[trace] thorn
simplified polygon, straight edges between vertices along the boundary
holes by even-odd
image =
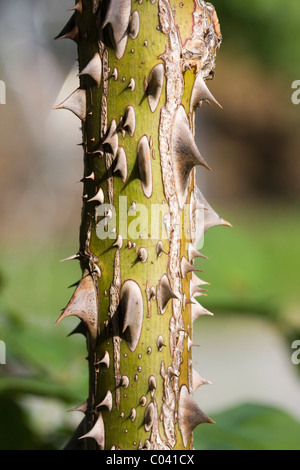
[[[127,105],[122,121],[122,128],[123,130],[128,132],[131,138],[132,137],[134,136],[136,126],[136,122],[135,111],[133,106],[129,105],[128,107]]]
[[[101,403],[96,406],[96,408],[99,408],[105,406],[109,412],[112,410],[113,402],[112,392],[108,391],[105,397],[101,402]]]
[[[137,159],[138,163],[139,175],[144,193],[147,198],[151,198],[153,188],[152,175],[152,169],[151,154],[148,139],[146,135],[141,137],[137,146]]]
[[[110,365],[110,357],[108,351],[105,351],[105,353],[101,360],[95,363],[94,365],[104,364],[106,367],[108,369]]]
[[[117,120],[113,119],[109,128],[108,132],[106,136],[102,142],[102,146],[104,145],[108,145],[114,157],[116,156],[119,147],[118,144],[118,138],[116,121]]]
[[[113,245],[113,247],[118,247],[116,248],[121,249],[123,244],[123,239],[121,235],[119,234],[116,241]]]
[[[87,327],[91,336],[93,342],[95,342],[97,335],[97,321],[98,309],[96,296],[96,292],[94,282],[90,275],[87,275],[82,278],[66,308],[65,308],[60,316],[56,322],[54,326],[56,326],[60,321],[69,316],[77,316],[81,320],[82,320]]]
[[[86,117],[86,91],[80,88],[78,88],[64,101],[60,104],[54,107],[53,109],[64,109],[68,110],[72,112],[83,121],[85,121]]]
[[[200,257],[208,260],[209,258],[206,256],[202,254],[194,248],[192,244],[190,242],[188,249],[188,257],[190,262],[194,261],[195,258]]]
[[[104,202],[104,193],[102,189],[103,188],[100,188],[94,197],[88,200],[87,202],[97,202],[101,204],[105,203]]]
[[[203,211],[204,207],[204,233],[212,227],[220,225],[224,225],[229,227],[233,227],[229,222],[220,217],[210,205],[204,197],[199,188],[195,185],[194,193],[197,209]],[[203,234],[203,227],[198,227],[198,231]],[[196,242],[197,244],[197,239]]]
[[[189,126],[189,122],[184,108],[181,104],[176,111],[173,125],[172,148],[172,152],[174,163],[174,168],[175,182],[180,208],[182,209],[186,199],[190,172],[196,165],[200,165],[211,171],[211,169],[203,158],[198,149]]]
[[[213,316],[214,316],[214,314],[206,309],[200,304],[198,302],[191,304],[191,321],[193,322],[200,316],[206,315]]]
[[[182,257],[181,262],[181,274],[182,278],[185,278],[188,273],[193,272],[201,272],[201,270],[200,270],[195,267],[190,263],[189,263],[185,257]]]
[[[128,88],[133,92],[135,88],[135,82],[134,77],[133,79],[131,76],[130,81],[128,85]]]
[[[148,103],[152,114],[157,108],[162,91],[164,80],[164,64],[160,63],[154,66],[149,75],[147,88],[146,91],[148,98]]]
[[[113,171],[115,172],[119,171],[121,178],[123,183],[125,183],[127,179],[127,157],[125,151],[123,147],[118,147],[118,149],[116,155],[116,165]]]
[[[77,252],[77,254],[71,256],[67,258],[60,260],[60,262],[70,261],[71,260],[76,260],[80,258],[80,256]]]
[[[157,339],[157,347],[159,352],[161,352],[163,349],[163,347],[166,347],[166,343],[165,345],[164,340],[162,336],[163,335],[159,335]]]
[[[126,48],[128,36],[128,28],[130,19],[131,9],[131,0],[111,0],[109,3],[108,9],[104,20],[102,25],[102,29],[109,25],[109,32],[115,53],[117,59],[121,59],[123,56]]]
[[[138,344],[141,332],[143,320],[143,297],[140,288],[136,282],[130,279],[124,282],[121,292],[119,308],[121,316],[122,327],[121,328],[122,332],[125,336],[130,351],[134,352]]]
[[[102,74],[102,63],[99,52],[96,52],[93,57],[83,70],[77,76],[88,75],[96,82],[98,88],[100,87]]]
[[[74,7],[68,9],[67,11],[73,11],[73,10],[78,12],[78,13],[82,14],[82,0],[78,0],[78,1],[75,6],[72,6]]]
[[[196,78],[194,84],[191,97],[191,101],[190,110],[193,111],[199,106],[201,106],[202,102],[204,101],[208,104],[214,103],[222,109],[224,109],[222,107],[214,97],[208,88],[204,80],[201,75],[201,73],[199,73]]]
[[[82,182],[83,182],[87,180],[90,180],[94,181],[95,179],[95,173],[93,172],[89,175],[84,177],[79,181]]]
[[[87,399],[83,404],[75,408],[68,410],[68,412],[80,411],[81,412],[85,414],[86,414],[88,406],[88,404]]]
[[[200,376],[198,372],[193,368],[192,371],[192,379],[193,389],[193,393],[200,387],[204,385],[212,385],[212,382],[209,381]]]
[[[192,347],[200,347],[200,345],[198,344],[193,343],[191,339],[188,337],[187,343],[187,347],[188,351],[189,352]]]
[[[130,38],[134,40],[137,38],[139,32],[140,24],[139,14],[138,11],[133,11],[133,13],[131,15],[129,24],[128,29],[128,33]]]
[[[147,259],[148,259],[148,255],[147,250],[143,247],[141,247],[138,251],[137,253],[138,255],[139,260],[143,263],[146,263]]]
[[[159,310],[161,314],[164,314],[167,309],[168,304],[169,300],[174,299],[175,299],[179,300],[178,296],[175,294],[171,288],[169,280],[167,274],[164,274],[161,278],[159,284],[157,288],[157,299]]]
[[[192,273],[192,276],[191,281],[194,285],[198,286],[203,285],[211,285],[211,284],[207,282],[202,280],[194,273]]]
[[[121,377],[121,381],[120,383],[121,387],[124,387],[122,388],[127,389],[129,386],[129,380],[128,376],[124,375]]]
[[[86,434],[80,437],[79,438],[79,439],[88,438],[92,438],[96,441],[102,451],[105,447],[105,430],[103,418],[101,412],[93,428]]]
[[[151,397],[152,398],[154,397],[155,391],[157,387],[157,385],[155,377],[153,375],[149,377],[148,381],[148,385]]]
[[[150,402],[145,411],[144,420],[144,428],[146,432],[149,432],[151,429],[152,428],[155,416],[155,410],[153,402]]]
[[[59,34],[54,38],[55,40],[60,39],[70,39],[76,42],[77,44],[78,40],[78,37],[79,31],[77,26],[75,22],[75,13],[74,13],[65,26]]]
[[[193,431],[197,425],[204,423],[214,423],[214,421],[210,418],[202,411],[189,393],[187,388],[184,384],[180,390],[179,398],[178,411],[178,415],[179,427],[183,441],[184,447],[187,447],[188,441]]]
[[[115,67],[113,70],[112,76],[116,82],[117,78],[118,80],[118,69]]]

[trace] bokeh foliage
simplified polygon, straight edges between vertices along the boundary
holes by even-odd
[[[0,449],[45,449],[62,447],[74,426],[70,416],[65,410],[78,404],[87,395],[87,364],[85,360],[86,349],[83,340],[77,336],[65,338],[76,325],[76,320],[71,319],[54,329],[53,324],[71,296],[68,286],[80,278],[79,266],[73,262],[60,264],[59,260],[77,252],[76,237],[68,233],[65,240],[57,239],[48,240],[44,243],[6,241],[1,247],[0,258],[0,338],[7,344],[7,365],[0,365]],[[300,338],[299,307],[300,303],[299,282],[300,275],[299,216],[299,200],[289,204],[249,200],[249,204],[236,210],[230,207],[223,208],[221,188],[217,210],[232,223],[234,228],[214,228],[207,234],[203,251],[211,260],[202,262],[203,277],[212,284],[204,305],[216,314],[226,316],[226,312],[247,313],[267,317],[279,328],[289,349],[292,340]],[[265,87],[271,76],[285,77],[287,82],[300,78],[299,22],[300,18],[299,0],[255,0],[246,3],[240,0],[213,0],[220,20],[224,40],[220,54],[231,58],[231,63],[245,58],[265,71]],[[195,447],[201,449],[299,449],[299,422],[280,410],[252,404],[239,405],[234,409],[226,410],[213,416],[216,426],[200,427],[195,433]],[[52,420],[46,405],[53,399],[59,412],[56,421]],[[61,25],[59,17],[52,25],[53,31],[45,21],[48,33],[54,37]],[[38,420],[34,402],[43,399],[46,404]],[[213,186],[213,177],[209,180]]]

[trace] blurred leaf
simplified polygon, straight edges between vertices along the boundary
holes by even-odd
[[[280,0],[252,0],[251,4],[237,0],[233,0],[225,2],[224,0],[214,0],[214,5],[217,11],[221,24],[221,28],[224,40],[223,48],[227,48],[231,45],[235,50],[235,56],[238,52],[244,56],[250,55],[258,59],[265,68],[271,67],[277,70],[281,68],[283,73],[297,75],[300,71],[300,58],[299,39],[297,26],[300,19],[299,0],[290,0],[283,5]]]
[[[300,450],[300,422],[281,410],[255,404],[246,404],[212,416],[216,424],[212,425],[198,426],[194,432],[194,447],[198,450]]]
[[[47,449],[49,447],[31,428],[26,414],[20,406],[10,396],[3,394],[0,397],[1,406],[0,409],[0,450],[32,450]]]

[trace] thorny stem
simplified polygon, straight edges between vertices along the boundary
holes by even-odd
[[[166,0],[77,0],[72,18],[59,36],[77,41],[80,73],[80,87],[57,108],[71,109],[82,121],[84,159],[83,202],[79,252],[76,257],[80,260],[83,276],[71,300],[58,321],[74,314],[80,318],[80,331],[86,336],[89,366],[89,397],[81,409],[86,415],[67,448],[133,449],[193,449],[192,431],[197,424],[213,422],[200,409],[191,396],[198,386],[208,383],[192,370],[192,348],[193,320],[208,312],[194,298],[202,292],[194,272],[194,258],[202,256],[196,249],[200,229],[206,230],[213,225],[227,224],[211,208],[195,185],[195,165],[208,168],[193,139],[195,109],[204,101],[217,103],[205,84],[205,80],[212,78],[215,65],[215,56],[221,41],[219,24],[213,6],[201,0],[172,1]],[[198,227],[199,210],[204,207],[204,226]],[[189,229],[180,233],[183,225]]]

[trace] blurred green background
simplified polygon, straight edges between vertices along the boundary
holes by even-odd
[[[292,363],[292,342],[300,338],[299,240],[300,230],[299,210],[300,142],[299,123],[300,107],[291,104],[292,82],[300,78],[299,1],[254,0],[250,3],[237,0],[215,0],[223,35],[223,43],[218,57],[215,79],[209,85],[216,98],[222,103],[224,110],[204,106],[196,112],[197,144],[214,172],[203,179],[198,175],[201,190],[212,205],[234,228],[215,227],[206,234],[203,251],[211,260],[201,262],[202,277],[212,284],[202,304],[215,313],[215,317],[198,319],[195,327],[194,342],[202,345],[193,352],[197,371],[214,383],[197,391],[194,396],[200,407],[216,421],[216,425],[199,427],[195,433],[195,449],[300,449],[300,366]],[[78,264],[58,262],[77,251],[81,204],[81,186],[75,183],[82,177],[81,139],[78,120],[67,113],[50,111],[52,107],[76,87],[75,48],[71,41],[52,41],[70,16],[65,10],[73,5],[61,0],[16,0],[9,2],[0,0],[0,79],[6,83],[6,105],[0,105],[0,241],[0,339],[6,344],[6,365],[0,365],[0,449],[61,449],[81,417],[65,411],[84,401],[87,395],[87,370],[85,343],[77,336],[66,337],[77,323],[71,319],[55,328],[54,323],[69,299],[72,289],[67,288],[81,277]]]

